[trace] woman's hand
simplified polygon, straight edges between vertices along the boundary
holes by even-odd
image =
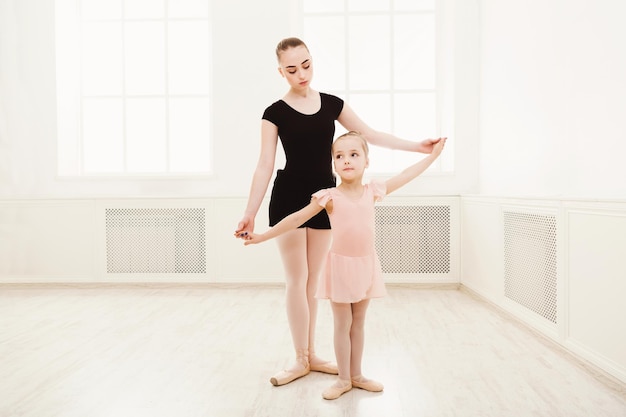
[[[246,238],[253,232],[254,228],[254,218],[246,214],[238,224],[236,231],[233,233],[236,238],[248,239]]]
[[[435,144],[439,143],[444,138],[430,139],[431,138],[423,140],[419,143],[418,152],[428,154],[432,153]]]

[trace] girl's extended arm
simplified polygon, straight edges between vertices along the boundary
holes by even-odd
[[[431,153],[420,161],[410,166],[397,175],[387,180],[386,183],[387,195],[394,191],[403,186],[421,174],[434,162],[441,153],[446,142],[447,138],[441,138],[434,146]]]
[[[286,232],[297,228],[324,209],[324,208],[317,203],[317,198],[313,198],[309,204],[300,210],[289,215],[281,220],[281,221],[264,233],[260,234],[250,233],[244,237],[244,245],[255,244],[274,238]]]
[[[426,139],[420,142],[416,142],[402,139],[387,133],[374,130],[370,127],[362,120],[358,116],[349,106],[348,104],[344,103],[344,106],[338,118],[341,125],[348,130],[356,131],[360,132],[367,142],[373,145],[393,149],[407,151],[419,152],[428,154],[432,152],[434,144],[441,139]]]
[[[273,172],[275,160],[278,137],[278,130],[276,125],[266,120],[262,120],[261,131],[261,145],[260,154],[251,184],[247,206],[243,217],[239,223],[235,232],[235,237],[243,232],[251,233],[254,229],[254,220],[267,190]]]

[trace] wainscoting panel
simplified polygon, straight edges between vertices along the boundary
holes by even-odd
[[[617,379],[626,382],[626,333],[624,329],[624,307],[626,300],[626,202],[577,200],[517,199],[490,197],[468,196],[461,198],[462,228],[462,253],[461,282],[466,288],[512,314],[527,324]]]
[[[567,205],[565,213],[567,229],[567,239],[566,244],[567,256],[565,265],[568,277],[567,286],[567,311],[566,334],[568,346],[579,353],[589,357],[626,381],[626,211],[626,207],[621,210],[609,209],[600,205],[588,206],[573,203]]]

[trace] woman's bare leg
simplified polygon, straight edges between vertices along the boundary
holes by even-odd
[[[308,336],[308,347],[310,351],[310,360],[312,366],[328,363],[327,361],[316,356],[314,352],[316,326],[318,306],[318,301],[315,297],[319,279],[325,266],[327,255],[330,248],[331,240],[331,231],[327,229],[324,230],[307,228],[307,258],[308,272],[306,294],[309,311]]]
[[[286,233],[277,238],[278,245],[284,268],[286,280],[286,305],[287,315],[293,343],[295,349],[308,349],[309,343],[309,328],[310,316],[307,295],[308,265],[307,256],[307,234],[306,229],[297,229]]]

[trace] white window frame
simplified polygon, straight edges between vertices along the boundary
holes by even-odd
[[[307,12],[303,0],[301,0],[293,14],[300,16],[300,32],[304,40],[310,46],[314,62],[319,46],[310,40],[314,37],[306,33],[304,20],[308,18],[336,16],[345,19],[344,39],[337,39],[337,43],[343,43],[345,62],[338,66],[345,71],[345,78],[349,77],[348,24],[349,18],[353,16],[386,15],[393,21],[394,17],[408,14],[433,13],[435,20],[435,86],[431,89],[399,89],[394,86],[393,73],[393,61],[391,61],[389,88],[383,88],[372,91],[378,94],[388,95],[391,106],[390,127],[386,129],[376,126],[355,108],[356,112],[372,127],[395,134],[394,124],[395,116],[393,106],[393,98],[395,94],[410,93],[429,93],[435,95],[434,123],[435,129],[428,137],[412,137],[400,136],[404,139],[419,141],[424,139],[444,136],[453,137],[453,91],[452,28],[449,22],[451,18],[452,0],[434,0],[434,9],[430,11],[417,11],[405,12],[393,10],[393,0],[389,0],[389,10],[377,12],[349,12],[349,2],[354,0],[339,0],[336,4],[344,3],[341,11]],[[448,141],[445,152],[427,171],[424,175],[432,175],[449,174],[454,172],[454,141]],[[354,95],[371,92],[366,90],[350,89],[350,84],[347,79],[344,89],[325,89],[323,85],[316,85],[320,90],[334,94],[344,99],[349,103]],[[377,170],[375,157],[370,162],[369,175],[388,176],[397,173],[392,170]],[[401,151],[384,152],[391,160],[386,163],[398,168],[403,168],[405,163],[395,164],[395,158]],[[327,62],[325,67],[316,66],[316,72],[337,70]],[[387,59],[393,54],[393,33],[391,33],[389,49]],[[336,136],[346,131],[342,126],[338,125]],[[376,158],[382,156],[379,151]],[[381,80],[382,85],[388,80]],[[390,26],[393,31],[393,22]]]
[[[118,172],[89,172],[85,169],[82,137],[83,131],[83,99],[89,97],[82,92],[81,53],[81,30],[82,24],[80,14],[80,0],[55,0],[57,31],[56,35],[57,73],[57,177],[63,179],[81,178],[110,179],[138,179],[203,178],[213,176],[214,160],[213,127],[212,112],[207,112],[208,127],[206,169],[191,171],[173,171],[170,166],[169,102],[173,98],[199,98],[208,100],[208,107],[212,110],[211,59],[211,51],[212,41],[209,34],[207,56],[209,60],[209,71],[206,75],[207,79],[208,91],[196,94],[169,94],[167,76],[165,93],[161,95],[131,95],[124,92],[118,96],[107,95],[102,97],[116,97],[125,103],[129,100],[145,97],[165,99],[166,148],[166,167],[162,170],[146,172],[130,172],[126,160],[126,134],[124,130],[124,168]],[[122,24],[126,21],[157,21],[164,22],[166,36],[168,22],[177,21],[206,21],[210,26],[211,12],[211,0],[206,0],[209,13],[205,16],[196,18],[176,18],[136,19],[118,19]],[[167,37],[164,41],[165,57],[169,54]],[[167,75],[167,59],[164,64]],[[168,0],[164,0],[165,7]]]

